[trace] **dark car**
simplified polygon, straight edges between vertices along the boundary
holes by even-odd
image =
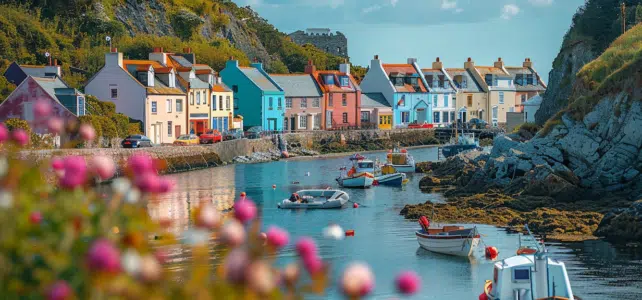
[[[249,139],[257,139],[261,137],[261,134],[263,130],[261,126],[254,126],[245,131],[245,137]]]
[[[477,118],[473,118],[468,122],[470,128],[479,129],[485,129],[488,125],[489,124],[485,121]]]
[[[223,133],[223,140],[225,141],[229,140],[240,139],[244,137],[244,134],[242,130],[240,129],[231,129]]]
[[[124,148],[133,148],[148,147],[152,147],[152,143],[150,139],[147,137],[143,135],[131,135],[127,137],[121,142],[121,146]]]

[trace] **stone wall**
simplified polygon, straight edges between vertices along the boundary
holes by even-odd
[[[318,35],[308,34],[305,32],[300,30],[288,35],[294,43],[301,45],[311,44],[320,49],[330,54],[343,57],[348,57],[348,42],[346,37],[340,32]]]
[[[285,134],[285,138],[288,143],[289,149],[305,148],[323,153],[354,152],[389,149],[398,143],[402,146],[414,146],[438,144],[439,141],[435,138],[435,131],[432,129],[397,129],[393,130],[365,130],[343,131],[317,131]]]

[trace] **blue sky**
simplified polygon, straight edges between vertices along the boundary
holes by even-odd
[[[249,5],[280,30],[287,33],[311,27],[322,27],[340,31],[347,36],[351,62],[365,67],[376,53],[386,63],[403,63],[410,57],[418,58],[420,66],[427,68],[438,56],[445,63],[446,67],[461,68],[469,56],[479,65],[491,65],[500,57],[509,65],[521,65],[525,57],[530,57],[541,76],[547,81],[552,62],[559,51],[563,36],[569,28],[572,16],[585,0],[234,0],[239,6]]]

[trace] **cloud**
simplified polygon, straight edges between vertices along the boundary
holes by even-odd
[[[508,20],[520,13],[520,9],[517,5],[513,4],[507,4],[505,5],[504,5],[501,11],[501,18]]]
[[[442,0],[441,3],[441,10],[450,10],[456,13],[460,13],[463,12],[463,8],[459,8],[456,0]]]
[[[370,6],[363,9],[362,10],[362,14],[368,14],[379,10],[383,7],[381,5],[377,4]]]
[[[530,3],[535,6],[549,6],[553,4],[554,0],[529,0]]]
[[[390,0],[390,3],[392,7],[395,7],[399,1],[400,0]]]

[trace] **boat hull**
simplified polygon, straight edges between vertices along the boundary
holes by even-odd
[[[468,151],[474,150],[480,148],[476,145],[450,145],[452,146],[447,146],[442,148],[442,152],[445,158],[451,157],[463,152]]]
[[[480,239],[479,235],[471,237],[465,236],[450,236],[446,235],[442,236],[434,235],[428,235],[421,232],[416,232],[417,241],[422,248],[432,252],[456,256],[466,257],[470,256],[477,247],[479,245]]]
[[[409,165],[405,164],[407,165],[392,165],[398,173],[414,173],[416,170],[415,165]]]
[[[285,209],[339,209],[343,207],[348,201],[348,199],[340,199],[336,200],[328,201],[324,202],[304,203],[289,202],[289,200],[285,200],[278,204],[278,208]]]
[[[406,177],[405,174],[400,173],[396,173],[394,174],[388,174],[375,177],[379,185],[394,186],[402,186]]]
[[[373,176],[372,176],[362,175],[364,176],[353,177],[337,178],[337,182],[343,187],[352,188],[368,188],[372,186],[374,181],[375,180]]]

